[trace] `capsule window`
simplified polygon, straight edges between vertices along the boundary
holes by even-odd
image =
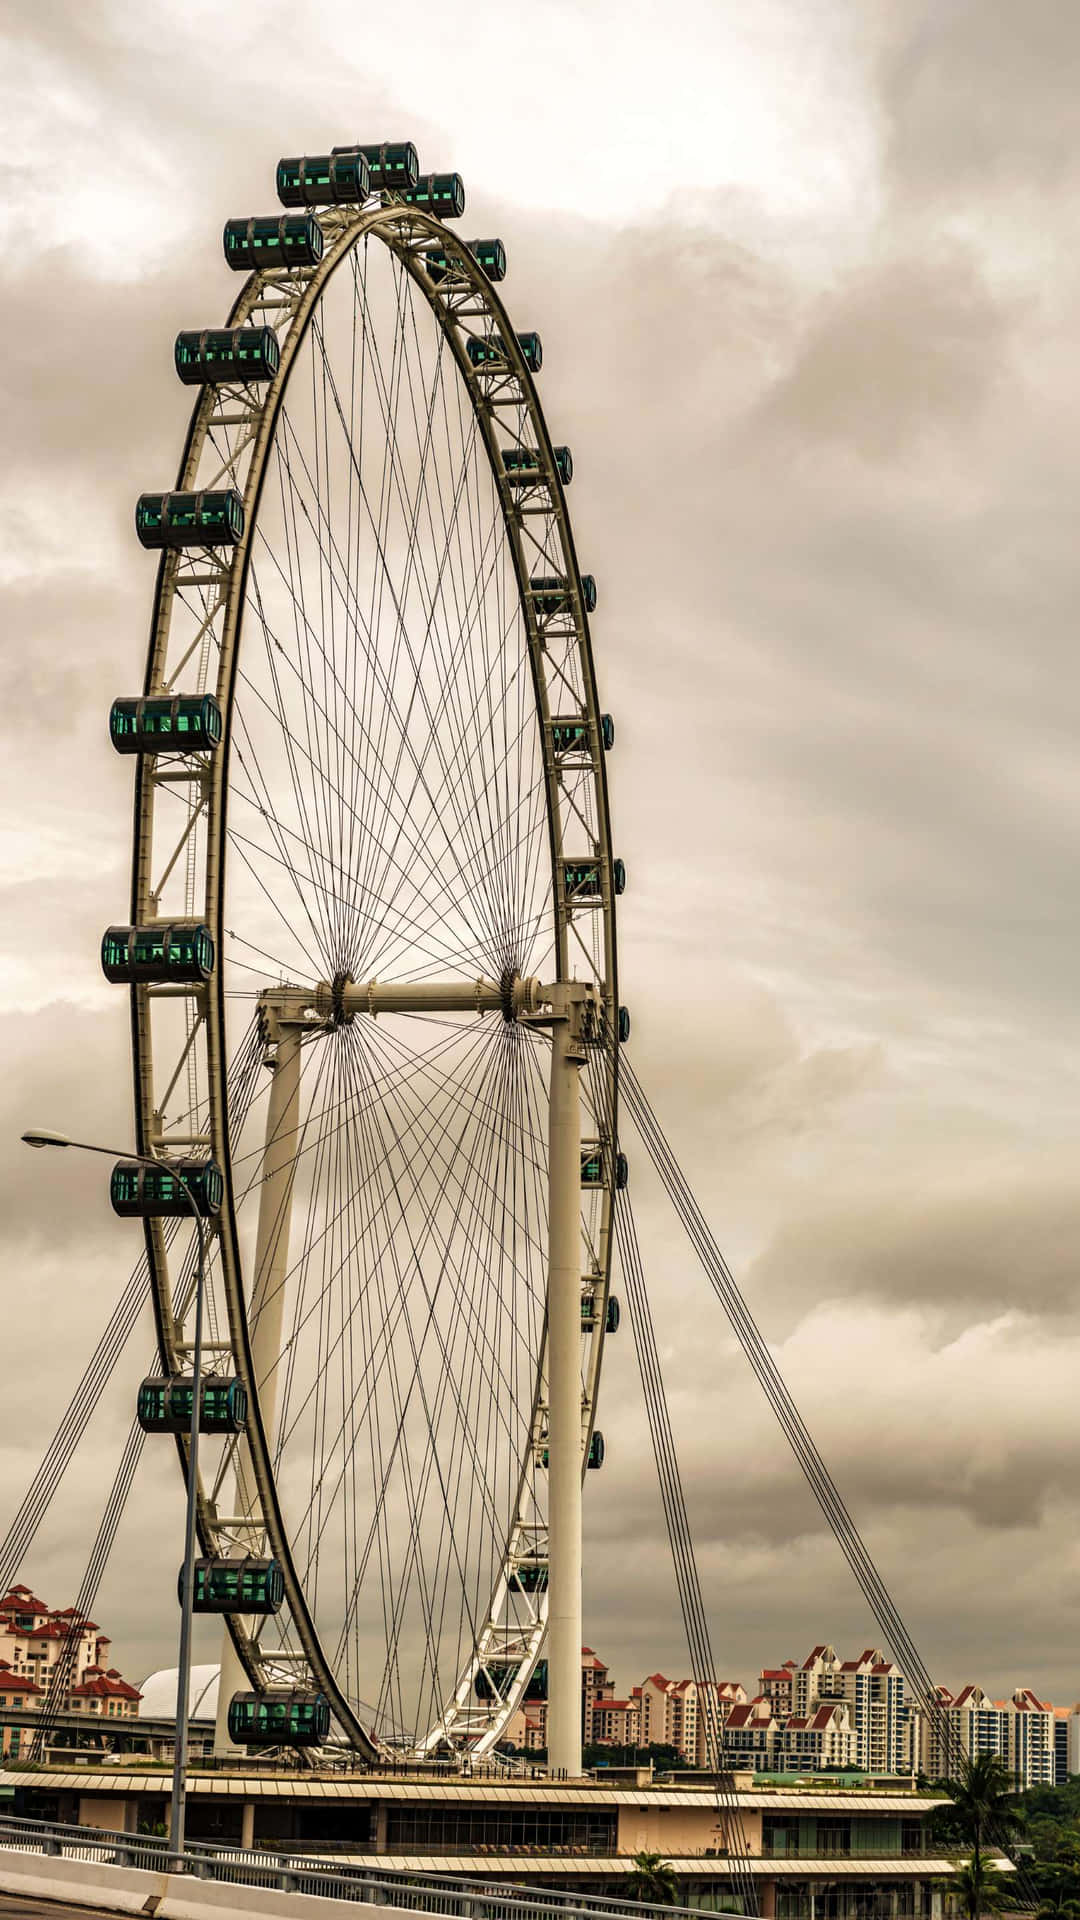
[[[463,181],[459,173],[425,175],[420,177],[413,186],[406,186],[401,194],[406,203],[431,210],[443,219],[460,217],[465,211],[465,195]]]
[[[114,1166],[110,1179],[110,1198],[114,1211],[122,1217],[191,1218],[192,1202],[201,1217],[214,1217],[220,1212],[224,1189],[222,1172],[213,1161],[155,1162],[151,1164],[122,1160]]]
[[[581,904],[584,900],[595,904],[602,896],[601,868],[599,861],[588,859],[563,862],[563,874],[564,890],[571,903]]]
[[[322,1694],[281,1693],[272,1691],[264,1694],[237,1694],[232,1697],[228,1710],[228,1729],[231,1740],[238,1745],[314,1746],[325,1742],[330,1732],[330,1715],[328,1702]]]
[[[609,751],[613,748],[615,740],[615,729],[613,717],[606,713],[601,716],[601,735],[605,751]]]
[[[582,1188],[589,1189],[602,1188],[605,1184],[605,1155],[602,1142],[589,1142],[582,1145],[580,1152],[580,1178]]]
[[[114,701],[110,713],[110,734],[115,748],[122,753],[166,751],[212,751],[220,742],[222,735],[222,716],[217,701],[210,695],[125,698]]]
[[[490,281],[499,283],[505,278],[507,263],[505,249],[501,239],[477,240],[467,243],[470,251]]]
[[[374,192],[389,188],[415,187],[419,177],[419,160],[415,146],[410,142],[400,143],[386,143],[334,149],[335,154],[356,151],[363,155],[369,168],[370,190]]]
[[[224,229],[223,242],[226,260],[230,267],[240,271],[250,267],[265,269],[283,265],[296,266],[316,266],[323,256],[325,242],[321,227],[311,214],[228,220]]]
[[[264,1616],[278,1613],[284,1598],[284,1578],[277,1560],[237,1559],[204,1559],[195,1561],[194,1573],[193,1609],[197,1612],[223,1613],[248,1612]],[[178,1577],[178,1598],[183,1599],[183,1568]]]

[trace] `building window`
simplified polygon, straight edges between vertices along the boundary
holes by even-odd
[[[614,1814],[568,1809],[473,1807],[426,1807],[390,1806],[387,1810],[387,1846],[391,1851],[437,1853],[483,1849],[497,1851],[530,1848],[542,1852],[606,1854],[616,1853],[616,1820]]]

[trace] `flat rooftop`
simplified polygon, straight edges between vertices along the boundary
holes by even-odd
[[[534,1806],[585,1803],[589,1805],[716,1809],[719,1790],[725,1803],[762,1811],[803,1809],[808,1812],[925,1813],[949,1803],[946,1796],[926,1792],[877,1790],[860,1788],[742,1788],[732,1793],[704,1786],[681,1788],[670,1785],[610,1786],[592,1781],[430,1779],[411,1777],[270,1772],[262,1769],[246,1772],[202,1771],[189,1771],[187,1795],[250,1799],[275,1798],[381,1802],[397,1801],[475,1804],[522,1798]],[[119,1768],[92,1766],[63,1769],[55,1767],[5,1769],[0,1774],[2,1786],[74,1791],[85,1794],[169,1794],[172,1783],[171,1771],[137,1765]]]

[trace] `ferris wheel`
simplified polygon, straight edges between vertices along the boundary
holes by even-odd
[[[539,402],[540,336],[515,330],[499,293],[507,258],[499,239],[461,241],[447,222],[465,211],[459,175],[421,175],[413,146],[350,146],[278,164],[277,191],[285,212],[225,224],[225,262],[246,276],[224,327],[180,332],[175,369],[197,392],[175,488],[139,498],[136,532],[160,556],[143,693],[113,703],[110,734],[136,766],[130,923],[104,935],[105,974],[129,985],[138,1151],[157,1163],[113,1169],[113,1207],[145,1221],[162,1370],[139,1397],[144,1424],[174,1434],[184,1470],[192,1406],[195,1249],[179,1179],[187,1182],[210,1229],[199,1453],[197,1609],[225,1619],[218,1747],[318,1744],[332,1731],[364,1756],[490,1751],[528,1697],[547,1697],[549,1766],[580,1771],[581,1483],[604,1456],[595,1416],[603,1341],[619,1322],[609,1283],[613,1197],[626,1172],[616,1148],[617,1051],[629,1022],[617,999],[614,902],[625,876],[612,854],[604,764],[614,728],[598,703],[589,629],[596,584],[579,570],[567,509],[572,453],[552,440]]]

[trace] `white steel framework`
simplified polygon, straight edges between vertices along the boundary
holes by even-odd
[[[272,1553],[284,1571],[286,1606],[273,1621],[231,1617],[223,1685],[298,1685],[325,1693],[342,1736],[361,1754],[489,1750],[528,1691],[549,1623],[550,1765],[579,1770],[581,1483],[593,1427],[608,1295],[615,1128],[617,1005],[612,860],[601,726],[586,607],[558,464],[525,355],[498,294],[465,245],[433,216],[395,202],[320,212],[326,251],[318,267],[262,270],[247,279],[227,324],[273,327],[281,355],[272,381],[201,389],[179,468],[178,490],[232,486],[244,501],[244,535],[231,551],[164,552],[159,569],[144,692],[213,692],[226,723],[217,752],[156,754],[137,765],[131,921],[202,914],[216,944],[216,967],[206,986],[131,988],[139,1151],[214,1158],[224,1174],[225,1204],[211,1236],[206,1366],[240,1375],[249,1396],[248,1426],[201,1469],[198,1529],[207,1554]],[[190,1367],[187,1242],[146,1221],[162,1362],[169,1373]],[[535,473],[510,480],[504,454],[532,450]],[[361,1621],[369,1589],[381,1594],[382,1636]],[[409,1705],[403,1675],[411,1659],[420,1675]]]

